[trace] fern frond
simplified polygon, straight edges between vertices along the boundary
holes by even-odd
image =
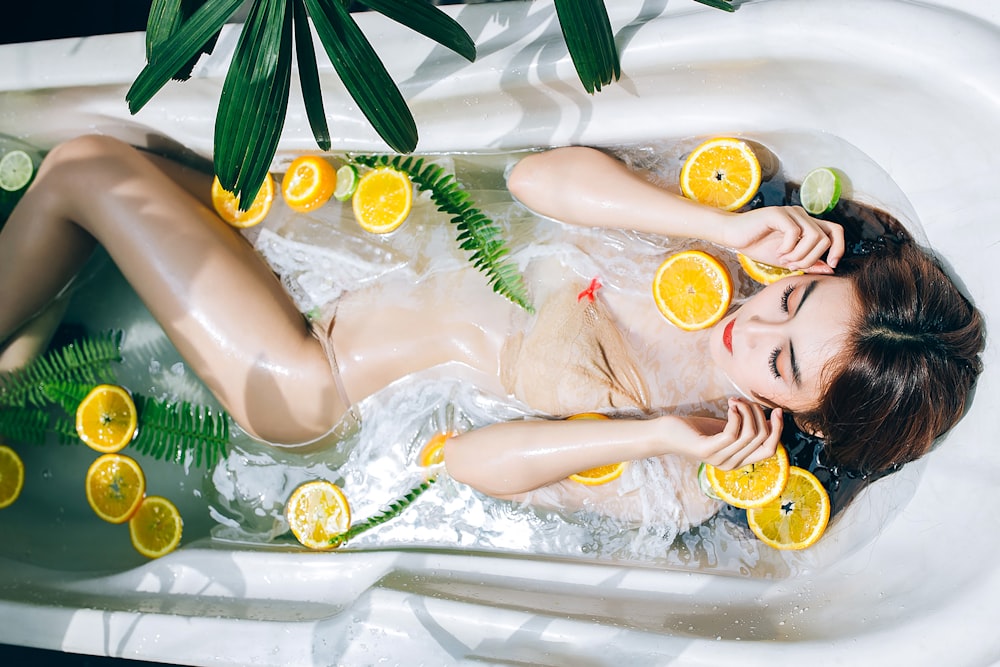
[[[60,415],[53,420],[50,430],[56,434],[59,444],[66,445],[81,444],[82,442],[79,437],[76,427],[76,421],[74,416]]]
[[[112,362],[121,362],[121,331],[114,331],[81,340],[47,352],[21,368],[8,373],[0,374],[0,406],[23,406],[29,404],[40,408],[49,402],[43,389],[46,385],[63,381],[68,382],[97,384],[114,381]]]
[[[94,384],[56,381],[43,384],[41,390],[49,401],[58,405],[69,415],[75,415],[79,405],[94,387]]]
[[[397,516],[410,505],[436,481],[436,477],[431,477],[410,490],[402,496],[388,504],[384,510],[361,522],[352,525],[348,530],[338,534],[331,538],[330,545],[339,546],[359,535],[388,521]]]
[[[142,396],[135,396],[139,419],[138,435],[131,445],[140,452],[158,459],[170,460],[179,463],[184,461],[186,451],[194,452],[196,465],[210,467],[224,454],[229,438],[228,416],[224,413],[217,413],[206,407],[193,405],[184,401],[173,403],[160,401]]]
[[[439,166],[414,156],[368,155],[351,156],[354,162],[373,168],[387,166],[407,173],[419,190],[429,192],[432,200],[440,211],[451,216],[450,220],[458,229],[458,239],[460,247],[470,253],[470,262],[479,270],[485,274],[493,290],[529,312],[535,312],[529,300],[524,280],[514,264],[502,260],[510,252],[499,226],[474,205],[469,195],[454,178]]]
[[[0,435],[5,440],[31,444],[44,444],[49,427],[50,415],[44,408],[26,407],[4,408],[0,406]]]

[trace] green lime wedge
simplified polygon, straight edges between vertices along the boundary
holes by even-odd
[[[347,164],[340,167],[336,172],[337,180],[336,187],[333,196],[339,201],[346,201],[351,198],[357,188],[359,178],[357,169],[352,164]]]
[[[801,184],[800,193],[800,200],[803,207],[809,214],[816,215],[828,212],[834,208],[839,200],[841,193],[841,180],[833,169],[823,167],[814,169],[808,173]]]
[[[704,495],[716,500],[720,500],[720,499],[713,489],[707,479],[707,472],[706,465],[703,461],[699,466],[697,476],[700,489]]]
[[[34,167],[31,157],[25,152],[21,150],[14,150],[5,154],[0,161],[0,188],[7,191],[17,191],[23,188],[29,183],[34,172]]]

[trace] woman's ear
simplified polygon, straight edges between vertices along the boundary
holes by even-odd
[[[825,439],[825,434],[819,428],[815,428],[811,425],[803,421],[798,417],[793,415],[793,419],[797,427],[803,432],[819,439]]]

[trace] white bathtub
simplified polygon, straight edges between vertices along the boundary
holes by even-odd
[[[788,578],[735,577],[641,566],[452,551],[388,550],[318,554],[278,548],[232,548],[207,537],[210,521],[188,511],[183,548],[153,563],[136,560],[118,529],[78,521],[86,502],[53,497],[82,491],[79,480],[59,472],[88,456],[81,448],[41,448],[28,452],[29,479],[16,510],[0,510],[0,643],[195,665],[459,664],[808,664],[983,665],[1000,661],[1000,562],[1000,520],[994,507],[1000,473],[1000,379],[996,346],[989,340],[985,370],[971,411],[940,448],[916,464],[867,488],[804,558],[807,571]],[[1000,292],[995,287],[1000,230],[995,224],[1000,112],[1000,5],[986,0],[750,0],[731,16],[685,0],[611,0],[612,22],[623,51],[623,80],[593,97],[584,94],[563,51],[551,4],[545,1],[451,8],[479,45],[479,60],[472,65],[376,16],[359,17],[415,111],[422,152],[641,140],[651,137],[783,131],[824,131],[854,144],[892,175],[919,217],[930,242],[958,272],[993,329],[1000,314]],[[0,132],[58,139],[96,129],[142,143],[143,128],[210,155],[213,117],[224,70],[238,33],[229,30],[190,83],[170,85],[133,119],[122,98],[144,60],[141,34],[0,47]],[[327,72],[327,105],[335,145],[348,150],[385,150]],[[283,149],[311,149],[308,126],[294,88]],[[164,475],[156,484],[183,484]]]

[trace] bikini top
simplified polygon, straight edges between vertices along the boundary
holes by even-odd
[[[580,284],[568,283],[555,290],[543,303],[534,319],[524,330],[511,333],[502,349],[500,358],[501,380],[509,393],[533,408],[560,417],[594,410],[650,410],[649,392],[634,355],[599,296],[591,289],[580,290]]]

